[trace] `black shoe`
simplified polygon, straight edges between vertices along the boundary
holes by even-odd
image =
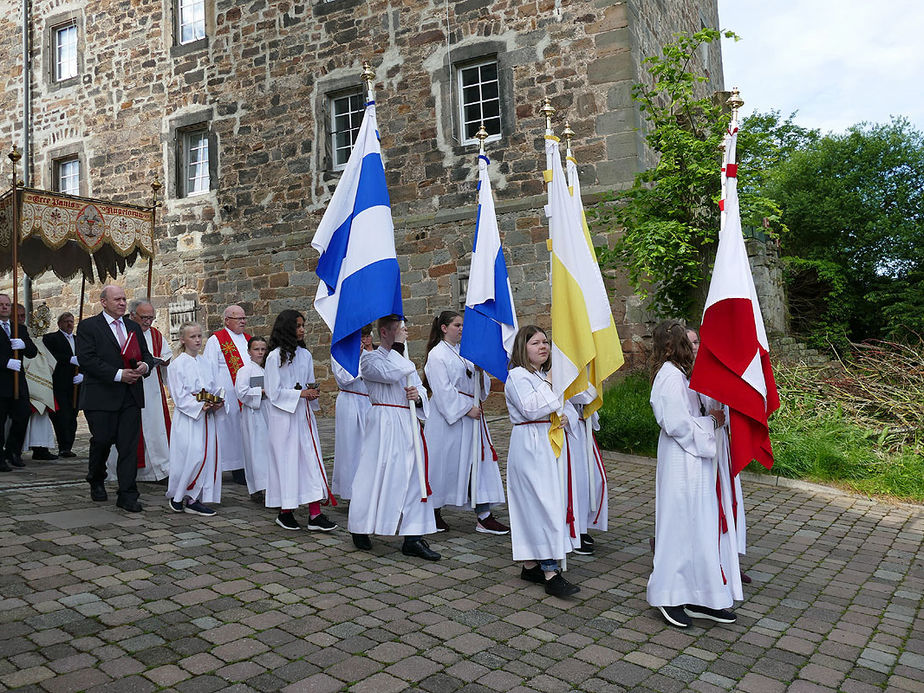
[[[265,491],[258,491],[250,495],[250,498],[252,501],[261,505],[265,504]]]
[[[32,458],[33,460],[46,461],[50,461],[58,459],[58,455],[51,453],[49,449],[45,447],[37,447],[33,449]]]
[[[715,622],[729,624],[735,623],[737,619],[735,614],[729,610],[719,609],[712,609],[707,607],[696,605],[686,605],[682,608],[684,612],[689,618],[711,620]]]
[[[198,501],[188,501],[183,510],[186,513],[209,517],[217,514],[215,510],[208,506],[197,500]]]
[[[116,506],[125,510],[131,513],[137,513],[143,510],[141,503],[137,501],[122,501],[120,500],[116,502]]]
[[[370,539],[368,535],[362,534],[352,533],[351,535],[354,546],[358,549],[363,550],[371,550],[372,544]]]
[[[12,469],[5,458],[0,457],[0,472],[11,472]]]
[[[65,450],[67,451],[60,451],[59,456],[63,458],[74,458],[78,456],[73,452],[69,450]]]
[[[692,625],[692,620],[685,612],[685,608],[678,606],[658,606],[657,608],[669,624],[679,628],[686,628]]]
[[[279,512],[275,521],[278,526],[288,530],[300,530],[301,528],[297,521],[296,521],[292,512]]]
[[[239,469],[231,471],[232,481],[239,485],[246,485],[246,481],[245,472],[243,469]]]
[[[107,501],[108,497],[106,490],[103,484],[90,484],[90,496],[93,501],[100,502]]]
[[[169,506],[172,511],[176,513],[183,513],[185,508],[184,504],[181,502],[177,502],[170,498],[169,502]]]
[[[580,591],[579,587],[570,583],[563,578],[560,571],[556,571],[555,575],[552,578],[544,580],[545,587],[545,591],[549,596],[563,597],[572,596]]]
[[[405,541],[402,546],[402,553],[407,556],[413,556],[432,561],[440,560],[440,554],[430,549],[428,543],[423,539],[411,541]]]
[[[13,455],[9,457],[9,462],[12,467],[22,468],[26,466],[20,455],[16,454],[18,455]]]
[[[583,533],[585,534],[581,534],[581,540],[582,544],[586,544],[592,547],[596,546],[595,545],[595,541],[593,537],[588,533]]]
[[[580,555],[593,555],[594,551],[594,547],[593,544],[587,544],[584,540],[582,535],[581,543],[579,547],[573,549],[573,553]]]
[[[537,565],[532,568],[522,567],[520,577],[523,580],[538,584],[545,584],[545,578],[544,571]]]
[[[441,515],[441,509],[434,509],[434,515],[437,532],[441,532],[448,531],[450,528]]]
[[[308,520],[306,528],[311,531],[318,531],[327,532],[332,531],[337,528],[337,524],[331,521],[322,513]]]

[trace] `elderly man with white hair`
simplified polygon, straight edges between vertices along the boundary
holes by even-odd
[[[217,375],[217,385],[224,390],[226,399],[237,400],[235,385],[237,373],[249,360],[247,345],[250,337],[244,330],[246,323],[246,313],[240,305],[230,305],[223,312],[224,327],[211,335],[207,341],[203,353],[204,358],[213,366]],[[215,412],[218,453],[218,460],[222,471],[231,471],[234,482],[245,485],[242,425],[241,406],[231,406]]]

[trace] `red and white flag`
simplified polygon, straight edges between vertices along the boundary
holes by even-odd
[[[736,142],[738,129],[734,116],[726,136],[722,178],[721,222],[717,254],[700,332],[700,346],[691,379],[692,389],[727,405],[730,412],[730,451],[732,474],[737,474],[754,459],[769,469],[774,463],[767,422],[769,415],[779,408],[779,399],[769,357],[769,346],[742,233],[737,188]]]

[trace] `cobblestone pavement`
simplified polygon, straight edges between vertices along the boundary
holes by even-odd
[[[372,553],[355,551],[346,530],[346,509],[342,505],[327,512],[342,528],[329,535],[287,532],[273,525],[273,513],[250,502],[243,488],[226,483],[218,516],[206,519],[167,511],[163,485],[141,484],[144,513],[129,516],[110,503],[92,504],[84,481],[85,460],[35,464],[0,477],[0,689],[142,691],[164,688],[181,691],[399,691],[414,687],[429,691],[678,691],[924,691],[924,621],[922,614],[924,509],[846,496],[745,482],[750,552],[743,562],[752,578],[734,626],[695,626],[686,633],[671,629],[643,599],[651,562],[648,540],[653,533],[653,466],[627,457],[610,456],[610,531],[597,537],[597,556],[570,558],[568,577],[583,589],[572,601],[547,597],[540,587],[522,582],[511,560],[509,538],[475,534],[469,512],[446,512],[452,531],[431,538],[444,559],[434,564],[404,558],[396,538],[377,538]],[[325,451],[332,452],[331,421],[324,421]],[[498,423],[496,439],[507,439]]]

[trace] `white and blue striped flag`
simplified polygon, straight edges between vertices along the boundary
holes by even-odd
[[[506,381],[508,364],[518,326],[514,308],[512,292],[500,239],[488,169],[489,159],[481,153],[479,161],[478,211],[472,259],[465,306],[464,325],[460,349],[461,355],[502,381]]]
[[[316,272],[320,280],[314,306],[332,332],[331,351],[333,358],[354,376],[358,374],[361,330],[366,325],[381,317],[391,314],[403,315],[400,273],[396,256],[393,223],[378,134],[374,101],[369,100],[350,158],[312,241],[312,245],[320,254]]]

